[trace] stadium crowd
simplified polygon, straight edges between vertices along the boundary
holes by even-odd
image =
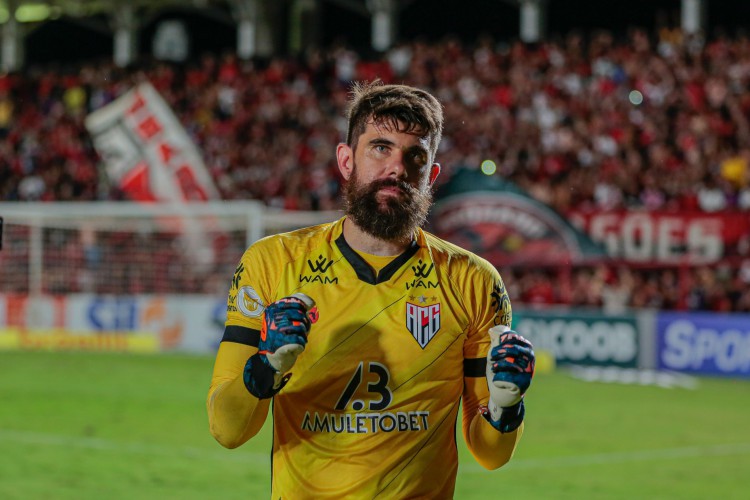
[[[223,199],[259,199],[269,206],[297,210],[325,210],[339,207],[339,177],[333,154],[345,131],[344,108],[351,81],[379,78],[386,82],[402,82],[428,88],[444,102],[447,124],[439,158],[444,170],[438,182],[446,182],[457,167],[476,168],[486,158],[497,162],[497,173],[559,211],[635,209],[716,212],[727,210],[750,211],[750,39],[746,37],[687,38],[677,30],[663,30],[653,36],[634,29],[626,40],[618,40],[609,33],[577,34],[531,46],[520,43],[499,44],[487,37],[469,45],[452,38],[432,43],[417,41],[399,44],[384,54],[368,58],[343,45],[326,50],[311,49],[300,57],[280,57],[265,61],[241,61],[233,55],[207,55],[185,66],[153,61],[123,70],[107,63],[87,64],[71,69],[46,67],[0,78],[0,201],[71,201],[124,199],[124,194],[106,180],[84,125],[85,116],[146,79],[162,94],[199,147]],[[573,272],[568,292],[550,291],[550,271],[505,270],[508,281],[525,287],[516,291],[522,302],[602,305],[607,299],[615,305],[750,311],[750,276],[735,269],[646,270],[590,267]],[[577,290],[585,280],[601,283],[597,299]]]

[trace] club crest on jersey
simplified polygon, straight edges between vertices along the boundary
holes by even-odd
[[[432,340],[441,327],[440,308],[440,303],[424,306],[419,305],[408,302],[406,304],[406,326],[419,345],[424,349],[427,344]]]

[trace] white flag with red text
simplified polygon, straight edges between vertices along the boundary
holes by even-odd
[[[219,194],[197,148],[169,106],[150,83],[144,82],[105,106],[88,115],[85,122],[96,149],[103,159],[109,179],[134,201],[185,202],[219,200]]]
[[[183,216],[158,219],[162,226],[180,233],[184,243],[183,250],[196,271],[210,268],[214,258],[213,241],[220,224],[216,221],[194,218],[187,203],[219,200],[220,196],[197,148],[169,106],[150,83],[144,82],[86,117],[85,124],[102,159],[110,182],[118,187],[133,201],[145,203],[153,202],[174,204],[185,208]]]

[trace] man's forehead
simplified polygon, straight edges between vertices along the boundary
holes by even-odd
[[[410,125],[400,120],[382,119],[373,119],[366,122],[366,127],[363,133],[372,132],[378,135],[384,135],[398,133],[407,134],[416,138],[427,148],[430,141],[429,134],[421,127],[417,125]]]

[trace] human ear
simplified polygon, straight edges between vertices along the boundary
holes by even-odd
[[[432,185],[435,181],[439,174],[441,170],[441,167],[439,163],[434,163],[431,167],[429,178],[429,184]]]
[[[336,150],[337,164],[342,176],[345,180],[349,180],[353,169],[353,150],[347,144],[339,143]]]

